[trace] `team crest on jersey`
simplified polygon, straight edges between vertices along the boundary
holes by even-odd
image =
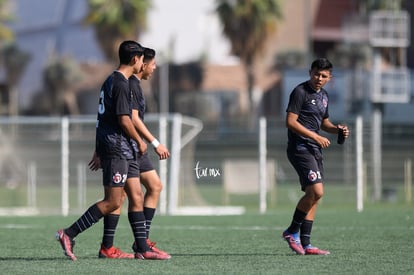
[[[119,184],[119,183],[123,182],[123,176],[118,172],[116,172],[113,176],[113,181],[115,184]]]
[[[323,99],[323,106],[326,108],[328,106],[328,102],[327,99]]]
[[[310,170],[308,174],[308,179],[313,182],[318,178],[318,174],[314,171],[312,170]]]

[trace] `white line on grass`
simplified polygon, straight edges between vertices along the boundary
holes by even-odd
[[[266,231],[283,230],[283,228],[281,227],[259,226],[208,226],[196,225],[193,225],[189,226],[152,226],[154,227],[159,230],[159,229],[172,230],[194,230],[194,231],[198,230],[202,231],[203,230],[227,230],[234,231],[232,230],[245,231]]]
[[[37,226],[22,224],[3,224],[5,225],[0,225],[0,229],[28,229],[37,228]]]

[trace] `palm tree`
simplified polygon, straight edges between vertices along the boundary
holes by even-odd
[[[18,115],[18,90],[17,85],[20,79],[21,74],[24,70],[29,60],[29,54],[21,50],[14,41],[14,34],[11,29],[7,25],[7,23],[15,19],[10,10],[9,2],[6,0],[0,0],[0,58],[6,74],[6,83],[8,87],[9,107],[7,112],[11,115]]]
[[[368,10],[400,10],[401,8],[402,0],[362,0],[360,3],[361,6],[366,8]]]
[[[18,115],[19,110],[18,105],[19,92],[17,87],[21,76],[30,60],[30,54],[20,49],[16,43],[9,43],[4,45],[0,51],[0,54],[5,71],[7,76],[6,81],[8,87],[9,101],[9,111],[8,111],[10,115]]]
[[[232,54],[240,58],[246,68],[246,75],[248,96],[251,108],[253,104],[252,92],[255,83],[254,64],[257,57],[264,51],[267,40],[276,30],[276,21],[282,17],[279,5],[277,0],[217,0],[216,11],[222,24],[224,34],[230,41]]]
[[[6,23],[14,19],[10,12],[7,0],[0,0],[0,40],[1,42],[6,41],[12,41],[14,36],[12,31],[7,27]]]
[[[67,109],[67,113],[74,115],[79,115],[79,108],[76,99],[76,95],[74,91],[74,83],[79,83],[82,79],[81,69],[78,63],[72,57],[60,57],[52,55],[48,63],[43,71],[43,77],[45,88],[45,94],[47,98],[51,103],[49,107],[50,114],[55,115],[61,115],[65,113],[65,108]]]
[[[121,42],[125,40],[137,40],[141,33],[146,28],[147,10],[151,7],[150,0],[88,0],[89,6],[89,11],[83,22],[87,24],[92,24],[95,28],[95,32],[96,38],[106,57],[109,61],[118,62],[118,47]]]

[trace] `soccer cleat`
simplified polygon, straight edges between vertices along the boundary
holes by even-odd
[[[127,253],[122,251],[118,248],[112,246],[112,247],[108,249],[102,245],[99,251],[99,258],[121,259],[132,259],[135,257],[134,254],[130,253]]]
[[[305,254],[306,255],[329,255],[330,253],[330,252],[326,250],[322,250],[318,248],[311,245],[309,245],[304,248]]]
[[[298,233],[292,234],[285,230],[282,235],[283,237],[287,242],[289,246],[296,254],[300,255],[304,255],[305,253],[300,241],[299,235]]]
[[[72,239],[67,235],[66,234],[63,229],[61,229],[56,232],[56,240],[59,241],[62,248],[64,252],[64,256],[65,255],[73,261],[76,261],[77,258],[76,257],[73,253],[73,247],[75,243],[73,239]]]
[[[168,256],[171,258],[170,254],[169,254],[166,252],[156,247],[156,242],[151,242],[148,238],[146,241],[149,248],[158,253],[161,254]]]
[[[168,253],[156,247],[156,242],[153,242],[148,239],[146,239],[147,246],[153,251],[160,254],[166,255],[171,257]],[[138,250],[136,244],[136,242],[134,242],[132,246],[132,250],[136,252]]]
[[[164,254],[158,253],[151,249],[145,252],[137,252],[135,253],[135,257],[136,259],[147,260],[167,260],[171,258],[172,257],[168,254]]]

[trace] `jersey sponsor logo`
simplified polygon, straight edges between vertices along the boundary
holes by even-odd
[[[310,170],[308,174],[308,179],[313,182],[317,180],[316,179],[318,178],[318,173],[312,170]]]
[[[126,174],[122,175],[118,172],[117,172],[113,175],[113,179],[112,177],[114,183],[117,184],[122,183],[120,182],[125,182],[126,178]]]
[[[312,99],[311,102],[312,105],[316,105],[316,100],[314,99]]]

